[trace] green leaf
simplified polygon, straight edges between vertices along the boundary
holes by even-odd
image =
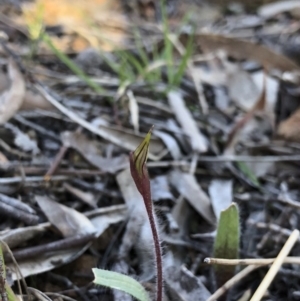
[[[214,246],[214,257],[218,258],[231,259],[237,259],[238,257],[240,235],[239,212],[237,205],[233,203],[226,209],[221,212],[220,219],[218,224],[217,233]],[[235,266],[214,265],[218,285],[220,286],[228,280],[234,275],[235,270]]]
[[[92,270],[94,274],[95,278],[94,283],[96,284],[105,286],[113,289],[117,289],[125,292],[131,295],[137,299],[141,301],[150,301],[148,294],[142,285],[134,279],[128,276],[116,272],[93,268]]]

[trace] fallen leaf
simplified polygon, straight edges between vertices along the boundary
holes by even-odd
[[[3,124],[9,120],[18,111],[22,104],[25,93],[25,82],[23,76],[19,70],[16,64],[12,58],[10,58],[8,64],[8,71],[11,84],[9,89],[4,91],[0,96],[0,124]]]
[[[94,208],[97,208],[96,199],[96,198],[93,194],[89,192],[85,192],[77,188],[72,186],[67,183],[64,183],[63,185],[66,190],[71,193],[75,196],[81,200],[85,203]]]
[[[297,109],[289,118],[281,122],[278,127],[277,132],[278,136],[279,136],[289,141],[291,141],[300,142],[300,134],[299,130],[300,124],[300,109]]]
[[[97,231],[91,222],[86,216],[72,208],[67,207],[63,205],[51,200],[47,197],[39,196],[38,195],[34,197],[36,201],[50,222],[55,228],[59,230],[63,237],[70,237],[78,235],[82,235],[91,234]]]
[[[214,224],[216,220],[211,206],[211,202],[209,198],[198,183],[194,175],[187,173],[182,172],[179,170],[174,169],[169,175],[170,183],[189,203],[205,220],[211,224]]]
[[[13,132],[15,136],[14,139],[14,144],[18,147],[24,151],[29,152],[31,152],[35,155],[40,153],[40,149],[38,148],[37,141],[33,139],[30,138],[28,134],[24,133],[17,127],[10,123],[7,123],[3,126]]]
[[[179,146],[176,140],[172,136],[165,132],[154,129],[153,131],[153,135],[159,137],[164,143],[165,144],[174,160],[179,160],[182,156]]]
[[[137,101],[132,91],[130,89],[127,93],[127,96],[129,100],[129,109],[131,117],[131,119],[134,129],[135,133],[139,133],[139,109]]]
[[[241,108],[247,111],[251,109],[257,101],[260,95],[260,93],[257,87],[249,73],[243,70],[240,66],[236,65],[230,64],[232,66],[228,68],[227,86],[229,97]]]
[[[233,198],[233,182],[230,180],[225,180],[213,179],[209,186],[209,193],[212,205],[215,215],[219,221],[221,211],[223,210],[229,207],[229,206],[232,202]]]
[[[6,230],[0,232],[0,240],[3,241],[8,244],[8,245],[11,249],[20,246],[26,242],[27,241],[35,237],[44,233],[49,227],[49,223],[42,223],[44,224],[40,224],[32,226],[22,227],[14,229]]]
[[[57,111],[57,109],[51,104],[41,95],[31,90],[27,89],[24,96],[22,104],[20,108],[21,111],[27,111],[34,110],[38,109],[48,111]]]
[[[293,15],[299,16],[300,14],[300,2],[297,0],[293,0],[289,1],[280,1],[273,3],[266,4],[262,6],[258,9],[258,13],[261,17],[266,18],[271,18],[281,13],[285,12],[289,12]]]
[[[170,189],[167,177],[162,175],[160,176],[158,176],[150,180],[151,184],[151,192],[152,200],[155,201],[164,200],[162,199],[169,200],[167,199],[172,200],[175,198],[174,197],[170,191]]]
[[[191,113],[187,108],[181,95],[179,92],[172,91],[168,93],[168,100],[171,107],[184,132],[190,139],[190,143],[194,151],[201,153],[207,151],[208,145],[207,140],[204,136],[200,131]]]
[[[83,134],[78,132],[63,132],[61,135],[63,144],[67,146],[67,147],[71,147],[77,150],[89,163],[103,171],[107,172],[114,173],[123,168],[128,166],[128,157],[124,155],[118,156],[120,157],[108,158],[102,157],[100,154],[99,147],[96,142],[89,139]]]
[[[253,60],[259,62],[263,66],[268,69],[278,69],[281,71],[291,71],[300,70],[300,67],[288,58],[283,55],[277,53],[273,51],[265,46],[256,44],[248,41],[241,40],[227,36],[223,35],[212,34],[208,34],[200,33],[195,36],[196,41],[205,48],[206,51],[214,52],[221,49],[226,51],[229,55],[234,57],[238,59],[244,59]]]
[[[205,301],[209,298],[211,294],[208,290],[200,280],[199,277],[197,277],[184,267],[179,267],[171,266],[166,269],[164,277],[165,282],[166,286],[172,297],[172,300],[185,301]]]

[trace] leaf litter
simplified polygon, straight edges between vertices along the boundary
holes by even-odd
[[[150,128],[154,125],[150,146],[148,168],[150,174],[152,199],[157,213],[164,253],[165,300],[207,300],[218,288],[212,277],[212,268],[203,264],[203,258],[212,256],[217,225],[221,212],[235,202],[239,208],[242,233],[239,258],[276,258],[290,232],[299,226],[299,132],[299,26],[298,1],[287,1],[265,4],[239,0],[242,10],[219,0],[209,2],[209,7],[194,1],[172,5],[167,1],[165,10],[154,1],[77,1],[73,4],[68,0],[50,2],[37,0],[29,4],[7,4],[10,10],[0,7],[1,32],[6,39],[1,39],[0,79],[0,191],[0,238],[11,248],[22,274],[30,285],[43,292],[58,293],[77,300],[131,300],[123,292],[91,286],[93,268],[98,267],[132,276],[146,288],[151,298],[155,295],[153,253],[153,245],[142,198],[132,180],[129,169],[129,152],[135,150]],[[300,290],[299,284],[289,282],[298,266],[283,266],[267,292],[270,300],[296,300]],[[248,294],[253,295],[255,283],[264,276],[253,272],[247,280],[243,279],[229,292],[227,300],[237,300]],[[18,277],[9,253],[5,253],[8,269],[12,271],[13,279]],[[48,47],[42,34],[47,34],[54,48]],[[72,64],[78,66],[81,73],[74,74]],[[297,256],[299,247],[297,243],[291,255]],[[39,274],[37,282],[29,280]],[[193,52],[186,56],[190,48]]]

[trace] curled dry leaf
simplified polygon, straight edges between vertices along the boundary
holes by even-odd
[[[2,93],[0,96],[0,124],[3,124],[9,120],[18,111],[22,104],[25,93],[25,82],[23,76],[17,66],[15,62],[10,57],[8,67],[9,76],[11,83],[10,88]]]

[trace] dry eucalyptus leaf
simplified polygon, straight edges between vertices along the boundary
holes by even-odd
[[[257,87],[249,73],[245,71],[238,66],[231,66],[228,76],[227,83],[229,97],[235,102],[238,106],[247,111],[251,109],[256,102],[260,95],[260,93]]]
[[[232,201],[233,197],[233,182],[230,180],[225,180],[213,179],[209,186],[209,193],[212,204],[213,209],[216,217],[219,219],[222,210],[228,208]]]
[[[299,130],[300,122],[300,109],[298,109],[287,119],[281,122],[278,127],[277,132],[278,135],[283,138],[289,141],[291,141],[300,142],[300,134]]]
[[[25,82],[23,76],[17,66],[15,62],[10,57],[9,61],[8,66],[9,77],[11,82],[10,88],[4,91],[0,96],[0,124],[4,124],[6,122],[12,117],[14,116],[17,111],[18,111],[22,104],[25,93]]]
[[[190,142],[193,150],[201,153],[206,152],[208,147],[206,138],[200,131],[191,113],[186,106],[183,99],[181,94],[178,92],[172,91],[168,93],[168,98],[169,104],[173,111],[177,119],[186,135],[190,138]]]
[[[67,183],[64,183],[63,185],[66,190],[74,195],[85,203],[94,208],[97,208],[96,200],[95,196],[91,193],[89,192],[85,192],[77,188],[72,186]]]
[[[175,138],[174,138],[169,134],[165,132],[154,129],[153,132],[153,134],[161,139],[164,143],[165,144],[174,160],[179,160],[182,156],[179,146]]]
[[[215,217],[211,205],[211,201],[207,195],[202,189],[198,183],[194,175],[187,173],[182,172],[179,170],[174,169],[170,174],[169,177],[171,185],[181,194],[184,196],[184,197],[197,212],[207,221],[211,224],[215,224]]]
[[[71,147],[77,150],[89,163],[103,171],[107,172],[114,173],[127,166],[128,166],[128,159],[126,155],[122,155],[117,157],[111,158],[105,158],[100,155],[99,146],[96,142],[89,139],[83,134],[78,132],[63,132],[61,136],[63,144],[69,147]]]
[[[63,205],[51,200],[47,197],[41,196],[35,196],[35,199],[42,210],[47,217],[51,224],[59,230],[64,237],[71,237],[76,235],[80,235],[89,234],[96,232],[95,228],[91,222],[86,216],[72,208],[67,207]]]

